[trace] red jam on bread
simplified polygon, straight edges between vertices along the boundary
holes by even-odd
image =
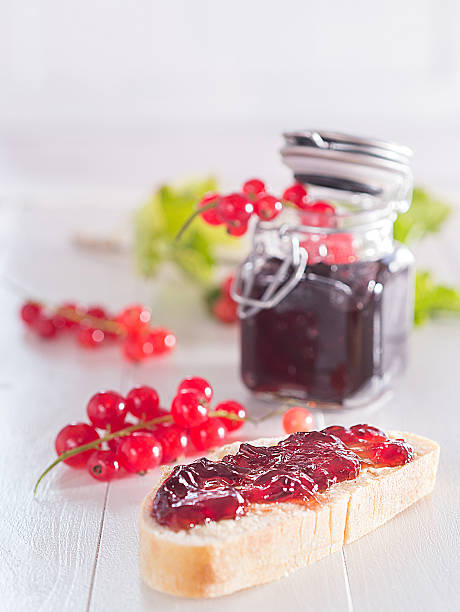
[[[152,516],[161,524],[175,530],[188,529],[196,525],[224,519],[235,519],[245,514],[250,503],[269,503],[299,500],[304,501],[314,499],[316,494],[324,492],[336,483],[356,478],[363,467],[395,467],[409,462],[413,456],[413,449],[402,439],[389,439],[384,432],[370,425],[356,425],[349,428],[334,426],[318,431],[295,433],[273,446],[254,446],[248,443],[242,443],[238,452],[217,461],[201,458],[188,465],[177,466],[159,489],[153,503]]]

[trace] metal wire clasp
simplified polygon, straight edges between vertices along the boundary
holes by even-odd
[[[262,258],[266,261],[266,252],[264,246],[260,251],[259,245],[255,245],[248,258],[237,269],[231,288],[231,296],[238,304],[238,314],[241,319],[245,319],[254,315],[262,309],[269,309],[279,304],[294,288],[299,282],[304,274],[308,258],[308,253],[300,244],[297,234],[298,228],[284,224],[277,230],[282,244],[291,246],[272,280],[264,291],[260,299],[255,299],[250,297],[255,278],[256,260]],[[295,269],[286,282],[284,280],[291,266]]]

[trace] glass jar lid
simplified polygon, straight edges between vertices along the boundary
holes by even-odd
[[[411,151],[408,147],[394,143],[375,139],[358,137],[342,133],[316,130],[301,130],[284,133],[285,144],[280,152],[285,164],[292,170],[297,181],[303,183],[343,191],[366,194],[387,200],[392,200],[394,211],[403,212],[409,208],[412,189],[412,176],[410,168]]]

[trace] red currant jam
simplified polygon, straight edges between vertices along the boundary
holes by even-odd
[[[414,456],[411,447],[402,440],[390,440],[380,429],[367,425],[356,425],[349,429],[335,426],[319,431],[295,433],[274,446],[261,447],[243,443],[236,455],[227,455],[220,461],[212,461],[203,457],[188,465],[177,466],[158,491],[153,502],[152,516],[160,523],[174,530],[187,529],[202,523],[240,517],[245,514],[250,503],[270,503],[296,500],[309,501],[336,483],[357,478],[362,465],[378,467],[404,465]]]
[[[355,399],[360,392],[365,402],[371,399],[373,386],[389,380],[405,368],[410,314],[410,268],[394,254],[375,261],[356,261],[352,263],[330,265],[321,261],[308,265],[300,282],[279,304],[271,308],[261,309],[242,321],[242,379],[252,391],[278,393],[321,401],[343,404],[349,399]],[[250,297],[259,299],[272,281],[281,263],[281,259],[271,258],[257,271]]]

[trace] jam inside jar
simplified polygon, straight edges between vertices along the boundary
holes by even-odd
[[[404,370],[407,359],[408,338],[412,323],[413,258],[408,248],[393,241],[393,224],[397,213],[409,209],[412,187],[407,148],[378,141],[367,141],[342,135],[312,132],[298,132],[286,136],[287,143],[282,152],[285,162],[293,169],[296,180],[303,183],[307,191],[306,203],[300,210],[287,206],[275,223],[260,222],[255,229],[253,250],[237,275],[233,293],[238,302],[241,321],[241,365],[243,382],[253,391],[302,398],[336,406],[359,407],[377,399]]]

